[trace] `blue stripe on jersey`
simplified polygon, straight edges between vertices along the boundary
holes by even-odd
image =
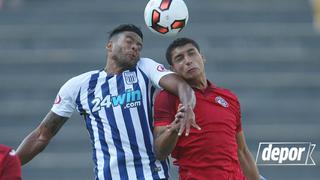
[[[78,110],[79,111],[81,115],[83,115],[88,132],[89,132],[90,138],[91,139],[93,140],[94,138],[92,127],[90,121],[92,120],[89,117],[89,115],[85,113],[85,112],[81,103],[80,96],[81,92],[81,88],[76,99],[76,102]],[[93,155],[92,158],[94,162],[95,166],[94,171],[96,176],[98,173],[97,165],[96,150],[94,146],[94,142],[92,140],[91,142],[92,147],[93,151]],[[96,178],[97,180],[97,177]]]
[[[127,129],[128,137],[130,142],[130,146],[133,154],[134,159],[134,163],[137,179],[144,179],[143,167],[142,166],[141,156],[139,152],[139,148],[137,143],[137,139],[135,134],[134,129],[132,118],[130,113],[130,109],[128,108],[125,109],[122,105],[121,107],[122,113],[125,121],[126,131]],[[121,76],[117,76],[117,82],[118,94],[123,94],[126,92],[124,82],[122,74]]]
[[[81,87],[77,96],[76,101],[77,108],[80,114],[80,115],[84,115],[85,112],[81,103],[80,97],[81,95]]]
[[[169,167],[170,165],[169,158],[165,158],[167,159],[163,161],[161,161],[162,166],[164,169],[165,177],[167,177],[168,179],[169,175]]]
[[[152,100],[155,89],[152,85],[151,88],[151,92],[149,95],[149,91],[148,89],[150,84],[149,81],[148,77],[144,73],[143,71],[139,69],[143,77],[146,84],[147,92],[146,90],[147,95],[146,93],[147,99],[147,104],[148,112],[149,126],[151,130],[152,133],[153,131],[153,126],[152,109],[153,105]]]
[[[105,105],[105,110],[107,118],[108,121],[111,129],[112,138],[115,146],[116,148],[117,155],[118,167],[120,175],[121,180],[125,180],[128,179],[128,175],[126,165],[125,157],[125,153],[122,146],[122,143],[120,135],[119,130],[116,123],[113,108],[112,106],[108,108]],[[108,80],[113,76],[110,76],[106,78],[106,82],[101,86],[102,92],[102,99],[103,99],[108,95],[110,94],[109,85]]]
[[[157,168],[155,162],[156,160],[153,151],[152,142],[151,144],[152,139],[150,139],[149,133],[149,129],[148,125],[150,126],[149,122],[147,122],[147,115],[144,108],[143,102],[142,100],[142,105],[137,107],[138,112],[140,119],[140,123],[143,131],[143,135],[147,152],[149,158],[150,164],[150,166],[152,173],[153,178],[158,180],[160,178],[156,170],[157,170]],[[146,87],[146,92],[149,92],[148,91],[149,80],[145,74],[141,71],[140,71],[144,79]],[[146,96],[147,100],[147,104],[149,119],[150,122],[151,120],[151,118],[149,114],[149,109],[151,109],[151,105],[149,101],[148,103],[148,93],[147,94]],[[140,90],[140,92],[142,92],[140,88],[138,83],[135,83],[133,86],[135,90]]]
[[[91,112],[91,113],[94,117],[94,119],[97,123],[98,129],[98,138],[100,142],[102,151],[103,153],[104,161],[104,165],[103,169],[104,173],[104,178],[110,180],[108,179],[113,179],[111,178],[110,159],[110,155],[108,150],[108,146],[105,139],[103,125],[99,116],[98,111],[94,112],[92,110],[94,105],[92,102],[95,97],[94,94],[97,82],[99,75],[100,72],[94,74],[92,74],[89,82],[88,93],[88,98],[87,96],[89,108]],[[90,140],[94,141],[94,137]]]

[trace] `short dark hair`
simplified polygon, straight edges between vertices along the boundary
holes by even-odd
[[[110,32],[109,36],[109,40],[114,36],[125,31],[129,31],[133,32],[137,34],[141,37],[142,40],[143,38],[143,34],[141,30],[136,26],[132,24],[124,24],[120,25],[115,28]]]
[[[166,58],[169,65],[172,65],[172,52],[175,48],[183,46],[190,43],[191,44],[200,52],[200,49],[198,43],[194,41],[195,40],[189,38],[183,37],[184,38],[179,38],[175,39],[171,44],[170,43],[166,51]]]

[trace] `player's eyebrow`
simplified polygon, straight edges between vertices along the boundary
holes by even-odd
[[[139,40],[137,40],[133,37],[131,36],[133,35],[127,35],[124,37],[131,39],[133,41],[137,41],[137,42],[138,45],[142,47],[143,47],[142,41],[141,43]]]
[[[180,53],[176,55],[173,57],[173,60],[175,60],[184,56],[182,55],[184,54]]]
[[[190,52],[194,52],[195,50],[195,48],[193,47],[187,50],[188,54]]]

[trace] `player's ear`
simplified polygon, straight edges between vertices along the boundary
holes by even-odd
[[[201,53],[201,56],[203,60],[204,63],[206,63],[206,59]]]
[[[109,41],[106,46],[106,48],[109,52],[111,50],[113,45],[112,46],[112,41]]]

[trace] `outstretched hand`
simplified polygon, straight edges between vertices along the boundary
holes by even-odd
[[[181,104],[179,104],[177,112],[175,116],[175,119],[170,126],[173,125],[172,129],[173,128],[178,129],[178,134],[180,137],[185,129],[186,131],[185,136],[187,136],[189,135],[191,126],[199,130],[201,130],[201,129],[197,124],[195,120],[195,115],[191,106],[186,107]]]

